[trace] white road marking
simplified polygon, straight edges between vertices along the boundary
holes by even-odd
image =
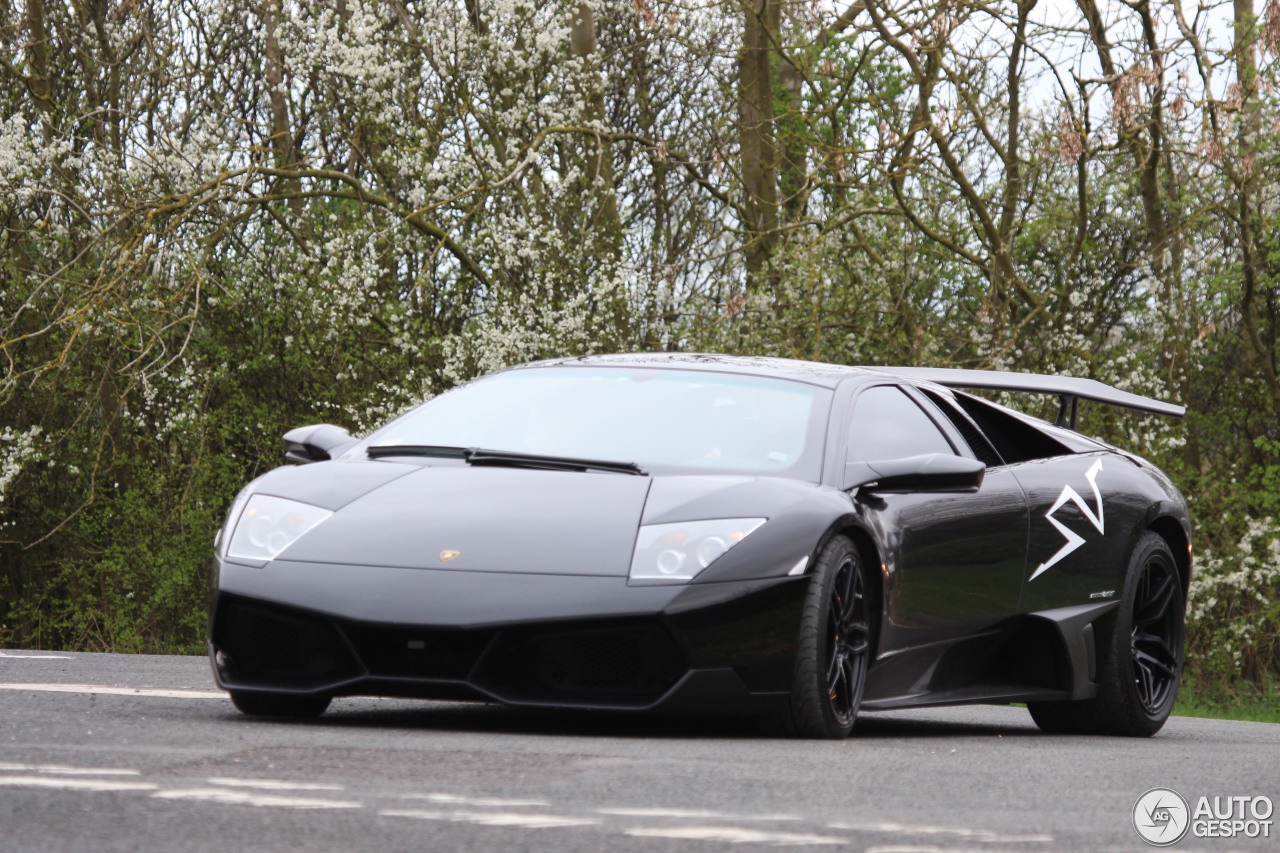
[[[228,787],[241,787],[262,790],[272,790],[276,791],[289,790],[339,791],[344,789],[341,785],[257,779],[240,779],[220,777],[206,779],[209,784]]]
[[[670,808],[608,808],[595,810],[598,814],[634,817],[655,817],[685,819],[700,819],[758,821],[799,821],[800,817],[784,814],[766,814],[750,815],[723,813],[711,811]]]
[[[435,803],[487,807],[545,807],[551,805],[547,802],[539,800],[502,799],[496,798],[474,797],[441,793],[411,794],[401,795],[401,799],[424,799]]]
[[[153,698],[208,699],[227,699],[227,694],[223,692],[188,690],[170,690],[143,688],[126,688],[81,684],[66,684],[50,683],[28,684],[0,683],[0,689],[19,691],[47,692],[133,696]]]
[[[170,789],[157,791],[151,795],[157,799],[207,802],[224,804],[301,809],[349,809],[362,807],[361,802],[263,794],[232,790],[221,787],[210,788]]]
[[[37,788],[101,792],[150,791],[156,790],[159,786],[151,783],[88,779],[21,776],[0,776],[0,786]]]
[[[625,834],[629,836],[673,839],[678,840],[700,840],[731,843],[750,843],[789,846],[840,845],[847,843],[847,839],[839,837],[798,833],[775,832],[727,826],[679,826],[675,827],[635,827],[626,829]]]
[[[863,853],[987,853],[991,848],[953,847],[941,847],[933,845],[913,845],[891,844],[873,846],[866,849]]]
[[[73,659],[68,655],[40,654],[13,654],[0,651],[0,658],[15,659],[36,659],[40,660],[47,659]]]
[[[601,822],[595,819],[557,815],[493,812],[390,810],[381,810],[378,815],[390,817],[404,817],[427,820],[469,823],[478,825],[500,827],[515,827],[532,829],[576,827],[597,825]]]
[[[136,776],[141,775],[139,770],[114,768],[79,768],[60,765],[32,765],[0,762],[0,771],[19,772],[35,772],[60,775],[81,776]]]
[[[1050,843],[1054,841],[1053,837],[1045,834],[1034,834],[1008,835],[989,830],[973,829],[963,827],[921,826],[882,822],[877,822],[859,824],[840,822],[826,824],[828,829],[850,831],[864,831],[922,836],[952,836],[980,842],[1019,844],[1036,843]]]

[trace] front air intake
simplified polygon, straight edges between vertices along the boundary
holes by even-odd
[[[658,700],[687,669],[679,648],[668,632],[654,620],[601,625],[521,627],[502,631],[482,660],[473,680],[480,686],[509,701],[560,703],[641,708]]]
[[[341,627],[372,676],[408,679],[465,680],[495,633],[490,630],[431,629],[375,625],[360,623],[343,623]]]
[[[246,601],[224,594],[218,601],[213,622],[212,643],[224,655],[227,662],[223,675],[236,687],[286,687],[296,689],[317,688],[355,678],[364,671],[332,621],[303,611]]]

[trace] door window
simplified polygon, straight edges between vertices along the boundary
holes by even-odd
[[[954,449],[943,434],[925,412],[899,388],[892,386],[874,386],[863,391],[857,398],[847,438],[848,460],[865,462],[902,458],[933,453],[956,454]]]

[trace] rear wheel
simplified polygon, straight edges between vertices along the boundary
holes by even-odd
[[[799,736],[817,738],[845,738],[851,732],[862,700],[871,653],[872,635],[875,618],[873,589],[869,574],[852,542],[841,535],[833,539],[823,550],[817,561],[803,610],[792,693],[782,721],[784,730]]]
[[[1139,539],[1126,574],[1124,592],[1109,635],[1100,641],[1099,691],[1095,698],[1076,702],[1044,702],[1027,704],[1033,718],[1042,730],[1058,733],[1093,733],[1143,737],[1155,734],[1167,720],[1175,700],[1183,665],[1184,602],[1180,579],[1170,547],[1159,535],[1149,531]]]
[[[298,718],[313,718],[322,715],[330,704],[332,697],[271,693],[231,691],[231,699],[235,707],[245,715],[260,716]]]

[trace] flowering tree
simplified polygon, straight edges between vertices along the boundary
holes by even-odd
[[[1186,427],[1090,410],[1084,426],[1159,460],[1191,494],[1198,516],[1226,520],[1198,534],[1206,591],[1192,614],[1275,625],[1274,610],[1223,594],[1234,565],[1274,566],[1266,516],[1280,517],[1279,383],[1280,275],[1277,69],[1280,5],[1238,0],[1228,7],[1161,0],[1135,4],[869,0],[830,5],[777,0],[556,0],[323,0],[111,0],[94,4],[15,0],[0,13],[0,642],[143,650],[198,646],[207,546],[237,485],[278,461],[278,434],[291,426],[328,419],[364,430],[415,401],[483,371],[542,356],[624,349],[705,349],[867,363],[923,363],[1078,373],[1192,405]],[[1192,640],[1205,672],[1233,673],[1223,634],[1201,629]],[[1280,648],[1250,645],[1252,680],[1280,670]]]

